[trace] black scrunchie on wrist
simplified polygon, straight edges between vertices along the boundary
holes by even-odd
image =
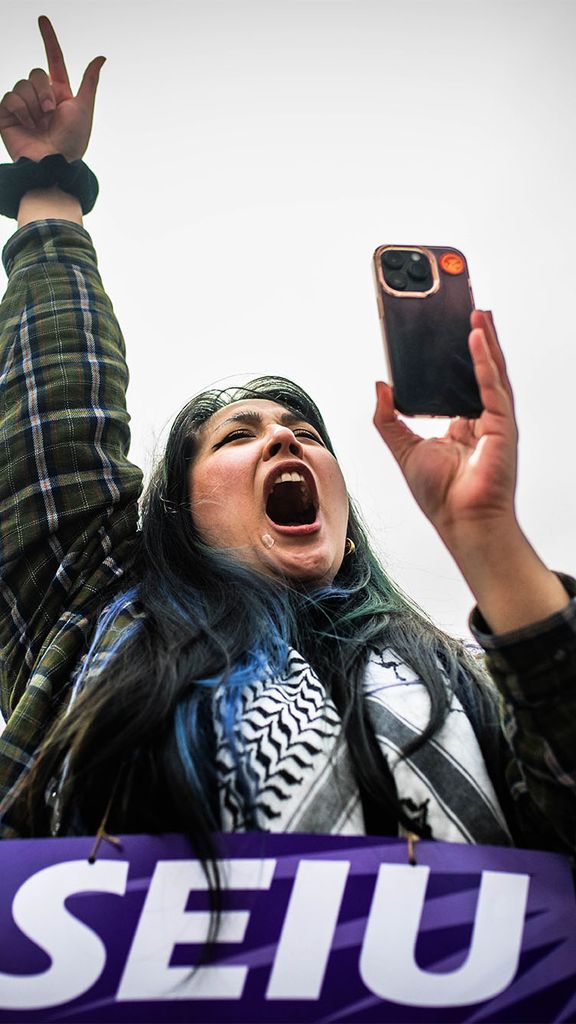
[[[37,162],[23,156],[13,163],[0,165],[0,214],[12,218],[17,218],[20,202],[25,193],[34,189],[46,188],[55,185],[79,199],[84,214],[91,211],[98,195],[99,187],[96,176],[81,159],[69,162],[62,154],[52,154]]]

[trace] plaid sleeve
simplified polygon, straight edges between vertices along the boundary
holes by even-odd
[[[516,631],[503,634],[492,634],[477,608],[471,615],[469,627],[486,652],[486,665],[503,699],[504,707],[504,731],[511,754],[507,769],[509,788],[517,806],[519,819],[533,845],[559,847],[568,853],[576,851],[576,581],[567,575],[557,573],[571,599],[565,608],[546,619]]]
[[[123,338],[111,304],[103,289],[90,236],[82,227],[66,221],[44,220],[25,225],[10,238],[2,253],[9,284],[0,308],[0,622],[2,711],[6,720],[17,706],[45,647],[54,643],[54,629],[64,613],[72,617],[123,571],[121,566],[136,533],[141,472],[128,461],[129,421],[124,398],[128,381]]]

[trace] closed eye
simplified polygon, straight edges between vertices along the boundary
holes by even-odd
[[[237,439],[249,437],[253,437],[255,435],[247,429],[237,429],[228,434],[224,438],[214,445],[214,449],[217,449],[229,442]]]
[[[229,442],[244,438],[251,438],[255,436],[253,432],[244,428],[240,428],[233,431],[228,434],[216,444],[214,446],[214,450],[218,449]],[[309,439],[323,446],[323,441],[314,431],[303,428],[294,428],[293,432],[295,436],[301,436]]]
[[[317,434],[312,431],[300,428],[295,428],[293,432],[296,436],[302,436],[307,437],[322,445],[323,445],[323,441]]]

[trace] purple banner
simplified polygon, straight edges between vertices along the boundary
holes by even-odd
[[[576,905],[568,860],[559,855],[491,847],[421,842],[416,845],[417,865],[409,865],[405,841],[367,838],[252,833],[218,837],[220,864],[225,893],[220,928],[211,958],[201,960],[210,915],[206,879],[183,837],[124,836],[121,849],[102,843],[95,864],[87,862],[94,839],[11,841],[0,844],[0,1021],[125,1022],[317,1022],[548,1022],[576,1020]]]

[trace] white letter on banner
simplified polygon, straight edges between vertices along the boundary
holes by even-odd
[[[178,944],[204,944],[208,935],[209,913],[204,911],[185,911],[190,890],[207,891],[208,884],[200,862],[195,860],[170,860],[157,863],[117,995],[118,1001],[146,1000],[237,999],[241,997],[248,970],[247,966],[209,966],[196,968],[169,966],[174,947]],[[226,859],[218,862],[223,878],[223,889],[269,889],[277,862],[273,859]],[[249,918],[249,911],[224,911],[216,942],[243,942]]]
[[[360,973],[366,985],[380,998],[408,1005],[445,1007],[470,1004],[490,999],[504,990],[514,978],[519,961],[529,881],[528,875],[503,872],[483,871],[470,949],[465,962],[457,969],[444,973],[435,973],[420,968],[415,962],[414,955],[429,873],[428,866],[381,865],[365,934],[360,961]]]
[[[330,953],[337,920],[343,896],[350,865],[349,861],[306,860],[300,862],[291,895],[266,995],[267,999],[318,999],[321,989]]]
[[[83,859],[59,863],[41,870],[26,880],[16,894],[13,904],[13,918],[21,932],[46,953],[53,963],[46,971],[32,975],[0,973],[0,1008],[5,1009],[39,1009],[66,1003],[85,993],[100,977],[106,962],[106,949],[99,936],[70,913],[63,904],[70,895],[86,892],[103,892],[124,895],[128,870],[128,862],[102,860],[92,864]]]

